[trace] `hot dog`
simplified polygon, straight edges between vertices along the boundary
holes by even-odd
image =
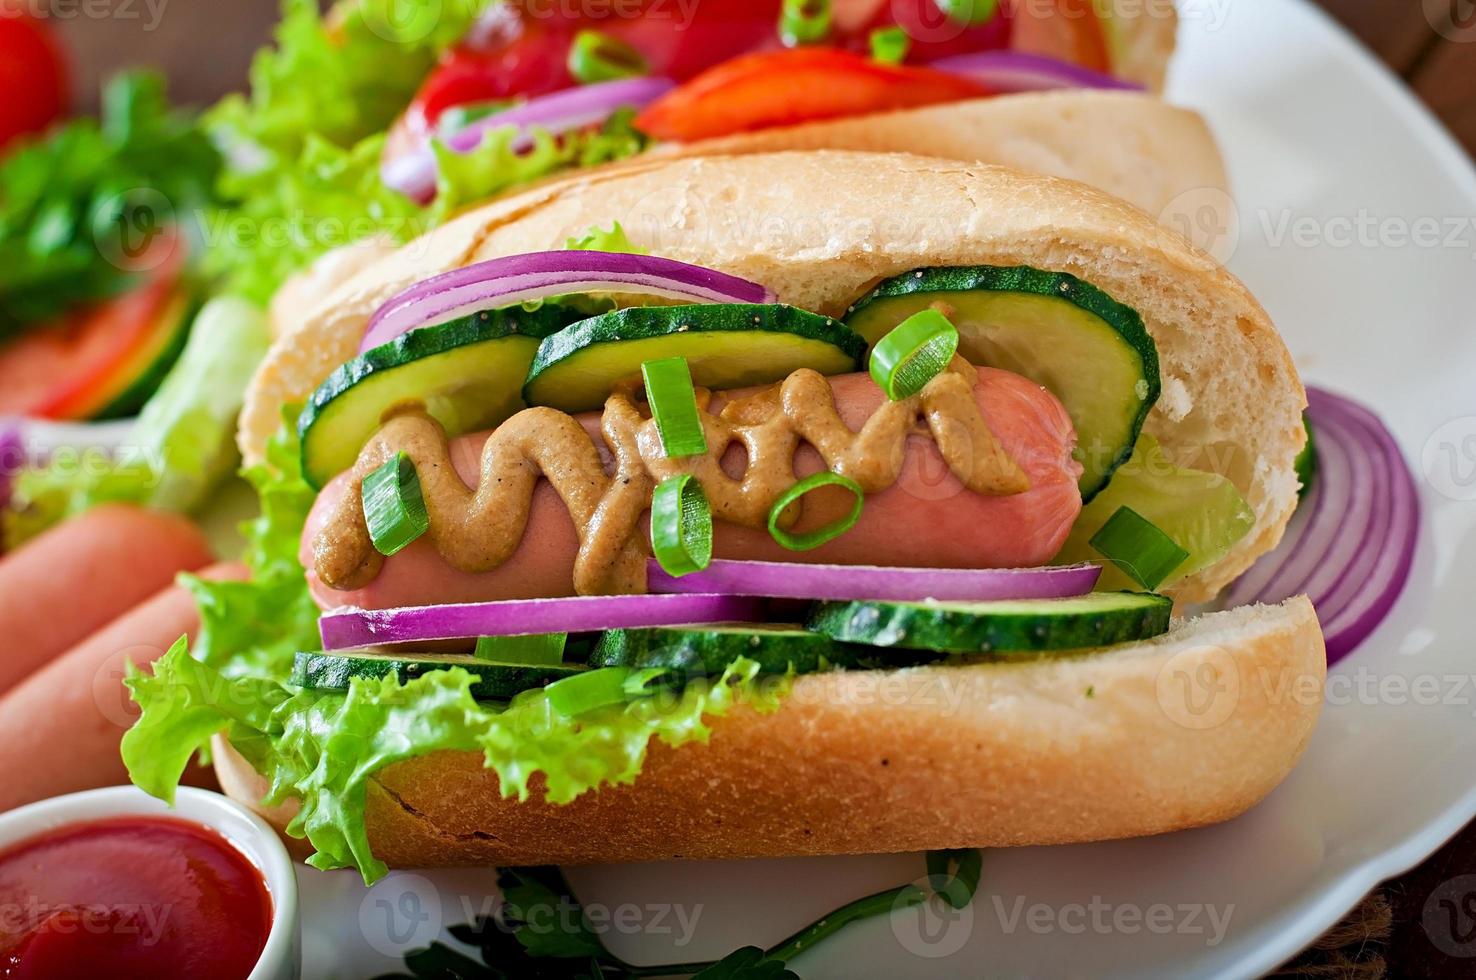
[[[61,794],[125,782],[127,774],[117,751],[120,739],[137,714],[122,684],[126,662],[144,666],[163,654],[182,634],[193,638],[200,623],[192,596],[183,587],[171,585],[55,658],[0,699],[0,769],[7,777],[0,781],[0,811]],[[240,579],[246,570],[238,564],[218,564],[200,573],[207,579]]]
[[[305,581],[319,610],[319,650],[273,633],[229,667],[252,675],[271,711],[208,719],[239,751],[214,754],[226,791],[260,806],[257,765],[288,805],[265,816],[310,831],[320,866],[438,865],[797,855],[1082,841],[1160,832],[1226,819],[1253,804],[1289,772],[1316,720],[1324,641],[1306,600],[1173,621],[1174,602],[1208,599],[1275,543],[1294,506],[1303,389],[1268,317],[1246,290],[1205,255],[1131,206],[1071,182],[918,157],[822,152],[717,156],[608,170],[489,205],[349,281],[277,344],[251,385],[239,439],[247,460],[275,466],[273,515],[316,499],[304,526],[281,529],[299,561],[278,560],[259,582],[274,600]],[[1223,723],[1199,727],[1164,699],[1164,679],[1250,677],[1283,670],[1300,694],[1282,699],[1245,683]],[[148,713],[170,714],[211,668],[197,663],[134,686]],[[619,220],[635,253],[548,248]],[[168,726],[139,725],[129,750],[142,755]],[[158,793],[173,775],[140,767],[140,783]]]
[[[0,636],[5,637],[6,655],[0,659],[0,695],[16,685],[31,673],[168,584],[178,572],[200,568],[212,559],[204,534],[186,518],[124,505],[103,505],[57,527],[0,560]]]
[[[1070,456],[1075,437],[1068,417],[1052,394],[1012,373],[982,367],[975,390],[979,406],[1010,455],[1023,463],[1030,479],[1030,490],[1019,495],[992,497],[969,493],[949,470],[931,439],[909,438],[901,481],[868,499],[860,521],[849,533],[810,552],[785,551],[765,531],[725,524],[715,530],[715,554],[718,558],[951,567],[1025,567],[1042,564],[1058,551],[1080,509],[1079,466]],[[360,590],[336,590],[325,585],[314,569],[313,542],[345,488],[346,474],[325,487],[304,530],[301,555],[315,597],[324,609],[347,604],[366,608],[573,595],[573,565],[579,542],[568,512],[549,483],[536,489],[526,533],[516,554],[496,570],[472,574],[448,566],[428,540],[418,541],[388,560],[373,582]],[[865,374],[829,378],[839,414],[852,429],[859,429],[885,398]],[[450,455],[466,485],[476,486],[478,459],[488,432],[457,438]],[[829,524],[847,503],[843,495],[815,501],[798,530]],[[826,468],[814,450],[802,445],[796,458],[795,475],[806,477]],[[727,475],[741,477],[744,460],[735,449],[724,456]],[[592,438],[599,438],[599,413],[585,413],[578,419]]]

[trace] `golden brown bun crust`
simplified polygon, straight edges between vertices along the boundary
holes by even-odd
[[[1288,773],[1305,746],[1320,709],[1325,669],[1323,639],[1310,603],[1300,597],[1278,607],[1251,607],[1201,617],[1152,642],[1080,656],[1010,664],[838,672],[800,677],[778,711],[767,716],[740,709],[714,723],[711,740],[674,749],[654,744],[636,783],[587,793],[566,806],[504,800],[479,754],[444,752],[388,767],[369,783],[367,827],[374,853],[393,867],[611,862],[675,858],[725,858],[892,852],[936,848],[1068,843],[1153,834],[1226,820],[1254,805]],[[256,807],[266,784],[217,738],[216,766],[223,786],[237,801]],[[263,814],[280,829],[291,816],[290,807]]]
[[[304,401],[329,373],[354,355],[368,317],[384,300],[425,277],[481,260],[562,246],[566,239],[618,219],[635,243],[659,255],[715,268],[767,284],[783,302],[838,316],[877,280],[931,265],[1027,265],[1075,274],[1140,312],[1158,347],[1165,391],[1146,426],[1178,463],[1225,472],[1243,491],[1257,518],[1256,526],[1221,562],[1188,578],[1175,589],[1176,598],[1190,603],[1210,598],[1278,541],[1297,499],[1294,460],[1305,438],[1300,416],[1306,398],[1285,346],[1254,296],[1212,258],[1138,209],[1079,183],[988,166],[897,154],[815,151],[656,161],[589,172],[481,207],[431,233],[351,279],[306,316],[299,329],[277,340],[248,388],[238,441],[247,462],[260,460],[266,441],[280,426],[280,406]]]

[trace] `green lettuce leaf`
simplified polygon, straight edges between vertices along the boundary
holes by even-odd
[[[287,833],[308,839],[317,850],[308,863],[323,869],[356,867],[370,884],[388,870],[371,853],[364,823],[367,786],[374,774],[390,764],[442,750],[482,750],[487,766],[498,774],[503,795],[527,799],[532,774],[543,772],[551,802],[561,803],[603,785],[629,782],[638,775],[653,737],[675,747],[710,735],[705,719],[722,715],[743,702],[763,711],[775,709],[789,681],[761,682],[757,663],[739,659],[718,680],[695,680],[677,694],[646,698],[569,718],[553,711],[543,690],[524,692],[503,709],[471,698],[472,676],[460,668],[433,672],[403,684],[394,676],[376,680],[355,679],[346,693],[296,690],[256,677],[232,677],[191,657],[181,643],[156,663],[152,677],[135,672],[125,681],[143,714],[125,738],[124,758],[134,783],[158,796],[170,795],[191,755],[219,731],[271,781],[268,805],[296,798],[302,806]]]
[[[1083,509],[1056,561],[1062,563],[1104,561],[1088,542],[1121,506],[1130,507],[1165,533],[1190,554],[1158,588],[1163,589],[1221,560],[1255,525],[1254,513],[1231,481],[1215,473],[1178,466],[1171,462],[1152,435],[1141,434],[1130,459],[1114,473],[1107,487]],[[1107,563],[1096,587],[1100,590],[1138,590],[1138,585],[1116,567]]]
[[[567,240],[564,247],[568,250],[583,250],[642,255],[650,254],[647,250],[637,245],[630,240],[622,225],[616,220],[608,230],[593,225],[585,235],[576,238],[572,237]]]
[[[406,5],[402,0],[368,0],[338,6],[326,20],[311,0],[285,0],[275,46],[259,52],[252,66],[250,95],[228,97],[208,115],[212,135],[226,148],[229,167],[219,186],[230,206],[209,216],[207,239],[212,245],[206,268],[223,277],[227,288],[264,305],[285,279],[330,250],[376,235],[404,242],[440,224],[461,208],[570,166],[590,166],[638,153],[646,142],[631,126],[632,112],[618,113],[602,129],[558,139],[536,133],[532,149],[514,150],[516,131],[510,126],[487,132],[480,147],[464,155],[435,146],[440,166],[437,199],[424,208],[384,185],[378,173],[388,125],[404,110],[442,51],[462,38],[491,0],[450,0],[443,4]]]
[[[265,461],[243,472],[258,494],[261,510],[258,516],[242,526],[247,545],[242,557],[251,574],[248,581],[210,581],[187,575],[180,578],[195,598],[202,619],[194,650],[195,658],[231,677],[253,675],[283,682],[290,674],[294,653],[318,648],[318,609],[311,597],[298,555],[299,539],[317,494],[302,476],[300,446],[295,427],[297,408],[291,405],[283,410],[284,425],[268,444]]]

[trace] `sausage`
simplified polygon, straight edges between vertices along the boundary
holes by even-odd
[[[1052,394],[1017,374],[981,367],[974,395],[998,440],[1030,477],[1030,490],[1013,496],[984,496],[967,491],[948,469],[930,437],[910,437],[902,474],[895,486],[866,498],[860,521],[844,535],[810,552],[788,552],[765,531],[719,523],[715,526],[714,554],[723,558],[936,567],[1028,567],[1047,563],[1059,550],[1082,507],[1077,482],[1081,469],[1070,456],[1076,438],[1068,415]],[[312,540],[341,491],[345,475],[327,485],[307,521],[300,553],[315,600],[324,608],[346,605],[374,608],[572,595],[572,568],[578,545],[574,525],[557,494],[545,481],[538,482],[523,542],[510,560],[488,573],[468,574],[445,563],[427,535],[389,559],[375,580],[360,590],[341,591],[328,588],[313,571]],[[865,374],[830,378],[838,410],[853,431],[860,428],[885,396]],[[822,525],[845,513],[852,499],[844,490],[827,497],[824,490],[808,495],[799,531]],[[454,439],[451,456],[463,480],[474,486],[485,432]],[[795,457],[799,478],[823,470],[823,460],[804,444]],[[724,458],[724,468],[733,476],[741,475],[744,463],[741,448]],[[598,413],[580,416],[590,433],[598,433]]]
[[[195,636],[199,623],[192,595],[178,585],[169,586],[46,665],[0,699],[0,789],[0,811],[60,794],[128,782],[119,751],[120,738],[138,714],[122,683],[125,662],[146,665],[164,653],[183,635]],[[244,579],[247,571],[239,564],[220,564],[203,571],[205,578]],[[186,774],[200,779],[206,772],[191,769]]]
[[[0,658],[0,695],[6,692],[36,670],[170,583],[178,572],[201,568],[213,560],[205,535],[186,518],[127,505],[110,504],[97,507],[48,531],[0,560],[0,635],[4,641],[4,656]]]

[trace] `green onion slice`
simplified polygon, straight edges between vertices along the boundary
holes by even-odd
[[[894,402],[916,395],[932,379],[946,369],[957,351],[959,336],[955,327],[943,314],[933,309],[925,309],[904,320],[878,341],[870,354],[869,371],[872,378]]]
[[[553,633],[507,636],[483,636],[478,638],[474,655],[478,659],[510,664],[543,665],[557,665],[562,663],[567,642],[567,633]]]
[[[938,8],[950,19],[958,23],[969,25],[981,24],[989,20],[995,15],[998,5],[998,0],[936,0]]]
[[[887,64],[902,64],[911,48],[912,40],[904,28],[897,26],[874,29],[869,36],[872,57],[875,61]]]
[[[417,539],[429,529],[429,521],[417,473],[408,455],[401,452],[366,476],[361,484],[361,498],[367,526],[374,548],[384,556],[392,556]]]
[[[661,439],[663,451],[668,459],[707,454],[708,447],[698,408],[692,379],[686,359],[681,356],[643,362],[641,367],[648,402]]]
[[[649,63],[641,52],[626,42],[598,31],[582,30],[576,34],[569,51],[567,64],[570,75],[584,85],[646,75],[650,69]]]
[[[1091,546],[1135,581],[1148,590],[1154,590],[1189,557],[1189,553],[1161,530],[1129,507],[1123,506],[1114,513],[1089,541]]]
[[[592,670],[556,681],[544,687],[548,703],[556,711],[563,715],[573,717],[602,707],[626,702],[625,684],[631,672],[631,668],[611,667]]]
[[[794,551],[812,550],[845,533],[859,520],[864,501],[864,490],[853,480],[833,472],[822,472],[803,479],[781,494],[771,509],[768,518],[768,529],[772,537],[784,548]],[[788,507],[808,493],[824,486],[840,486],[852,492],[856,500],[848,515],[828,526],[802,534],[789,533],[779,526],[780,517]]]
[[[781,12],[779,28],[781,38],[784,44],[789,47],[824,42],[830,33],[832,22],[831,0],[784,0]]]
[[[653,554],[667,574],[678,577],[707,568],[713,557],[713,524],[709,504],[700,483],[688,473],[667,478],[658,485],[653,494],[650,525]]]

